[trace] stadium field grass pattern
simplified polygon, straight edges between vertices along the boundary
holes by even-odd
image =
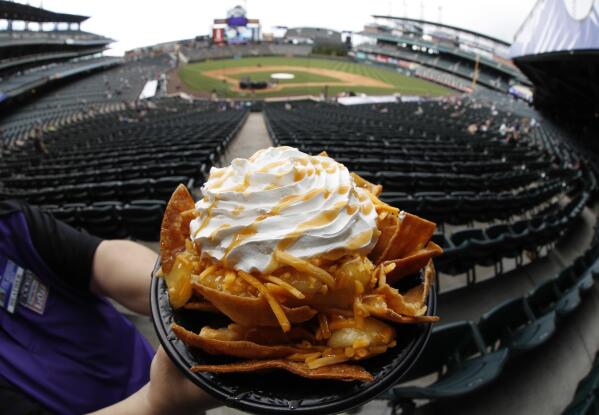
[[[206,72],[216,73],[220,70],[224,72],[229,68],[248,68],[241,74],[229,75],[239,80],[241,75],[250,76],[255,80],[265,80],[270,73],[264,72],[264,68],[280,66],[298,67],[297,71],[309,85],[304,86],[296,82],[280,83],[285,87],[280,90],[272,90],[256,91],[256,96],[263,97],[303,95],[318,95],[323,91],[324,85],[328,86],[328,94],[333,95],[346,91],[376,95],[399,93],[406,95],[418,95],[431,96],[446,95],[452,93],[451,89],[420,79],[406,76],[390,69],[346,61],[318,58],[290,57],[252,57],[248,58],[213,60],[189,64],[180,68],[178,73],[181,80],[190,89],[200,92],[207,92],[216,91],[219,96],[226,97],[237,97],[250,96],[249,92],[234,90],[229,83],[211,76],[205,76]],[[331,70],[358,75],[385,83],[388,87],[358,85],[360,84],[329,85],[322,78],[332,78],[328,76],[304,72],[301,68]],[[252,67],[261,68],[252,76]]]

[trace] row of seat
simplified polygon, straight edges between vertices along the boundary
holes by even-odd
[[[160,227],[166,205],[165,200],[140,199],[124,203],[117,201],[96,202],[92,204],[76,203],[70,203],[62,205],[41,205],[40,209],[51,213],[58,219],[76,228],[85,229],[90,233],[103,238],[112,239],[128,237],[139,240],[148,241],[155,241],[159,240]]]
[[[470,321],[460,321],[435,327],[428,344],[416,364],[401,381],[405,382],[437,373],[436,381],[427,386],[395,386],[382,397],[392,400],[392,404],[408,414],[414,410],[414,399],[443,399],[459,397],[479,390],[499,377],[509,357],[525,353],[535,349],[550,339],[562,319],[570,314],[579,306],[584,295],[592,289],[599,274],[599,232],[596,227],[593,243],[589,249],[555,277],[539,284],[525,296],[511,299],[501,303],[484,314],[477,323]]]
[[[176,186],[183,183],[190,189],[194,187],[194,179],[186,176],[169,176],[156,179],[150,179],[146,178],[123,181],[112,181],[95,183],[57,186],[31,190],[23,189],[4,191],[0,191],[0,197],[4,199],[19,198],[36,205],[49,204],[82,203],[86,204],[95,202],[112,201],[121,201],[126,202],[138,199],[150,198],[165,201],[169,199]]]
[[[513,114],[496,110],[465,98],[460,99],[376,105],[357,105],[349,107],[309,102],[295,102],[290,108],[280,104],[270,103],[265,106],[267,128],[275,144],[296,146],[312,154],[325,150],[328,154],[371,182],[383,184],[384,193],[406,193],[407,197],[398,201],[406,203],[407,209],[436,221],[454,224],[464,224],[477,220],[506,219],[512,216],[511,212],[522,212],[544,202],[534,198],[518,198],[516,193],[521,188],[540,187],[560,177],[566,183],[553,197],[570,192],[574,180],[583,174],[582,170],[573,169],[538,143],[525,137],[521,140],[508,142],[499,133],[501,123],[520,122]],[[474,203],[461,203],[459,208],[452,206],[452,200],[440,200],[430,196],[426,202],[416,201],[412,194],[423,192],[460,192],[484,192],[497,194],[496,200],[492,196]],[[478,131],[473,135],[466,131],[471,123],[489,125],[485,131]],[[501,192],[514,192],[511,197]]]
[[[0,161],[0,198],[22,198],[36,205],[48,204],[59,205],[74,203],[117,202],[125,203],[139,199],[167,200],[178,183],[184,183],[191,189],[195,183],[203,183],[209,168],[218,162],[225,149],[243,123],[247,114],[246,109],[222,111],[215,105],[208,102],[188,102],[180,99],[158,98],[116,113],[98,114],[43,135],[48,149],[48,154],[43,154],[28,146],[15,151]]]
[[[115,67],[83,76],[79,76],[75,79],[69,79],[70,83],[61,82],[60,86],[41,96],[37,96],[35,100],[23,104],[19,110],[9,114],[0,121],[0,126],[3,130],[5,140],[14,142],[18,139],[26,138],[32,126],[36,123],[54,126],[63,126],[71,123],[78,118],[81,113],[91,109],[98,111],[114,108],[126,102],[134,101],[139,95],[147,80],[160,78],[160,74],[167,72],[175,63],[167,53],[157,56],[127,62]],[[44,36],[48,35],[47,31]]]
[[[516,189],[536,183],[540,178],[540,173],[525,171],[516,171],[501,173],[490,173],[477,175],[471,174],[439,173],[411,173],[387,171],[372,172],[368,171],[357,171],[355,172],[370,182],[381,184],[386,191],[392,191],[413,193],[421,191],[483,191],[492,189],[498,191]]]
[[[208,169],[207,164],[199,160],[180,160],[172,161],[178,157],[173,157],[162,162],[156,160],[150,163],[136,164],[128,166],[116,167],[107,163],[101,167],[97,165],[90,165],[88,170],[81,170],[73,172],[67,166],[64,170],[70,173],[47,174],[6,178],[2,180],[6,189],[38,189],[63,185],[78,185],[91,184],[112,181],[127,181],[140,178],[157,179],[172,176],[187,176],[200,182],[204,182],[204,176]]]
[[[591,369],[587,375],[578,383],[573,399],[563,413],[565,415],[590,415],[599,413],[599,351],[595,356]]]
[[[414,172],[466,174],[484,174],[502,172],[507,172],[518,169],[523,170],[547,170],[551,165],[551,160],[536,160],[522,163],[513,161],[502,160],[472,161],[451,161],[447,162],[428,160],[412,160],[405,158],[393,158],[388,154],[385,159],[370,157],[371,158],[336,157],[337,161],[343,164],[350,170],[383,171]],[[445,153],[443,157],[452,156]],[[429,160],[432,155],[428,155]]]
[[[579,197],[572,200],[569,204],[555,212],[537,216],[532,219],[524,219],[512,224],[502,224],[492,225],[484,229],[468,229],[456,232],[448,237],[443,234],[435,234],[432,240],[444,249],[444,254],[438,258],[435,262],[439,272],[452,276],[466,273],[468,284],[476,283],[476,265],[494,267],[496,274],[503,271],[503,258],[514,258],[517,264],[522,264],[522,253],[526,251],[538,253],[542,247],[553,243],[570,228],[576,218],[577,219],[588,202],[590,197],[589,193],[583,192]]]
[[[488,222],[498,219],[508,219],[515,215],[522,214],[547,202],[562,192],[564,187],[570,187],[559,179],[537,187],[516,192],[454,192],[416,192],[412,194],[401,192],[383,192],[381,197],[385,202],[409,212],[426,218],[440,224],[464,225],[474,221],[483,222]]]

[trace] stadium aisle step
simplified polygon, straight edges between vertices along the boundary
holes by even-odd
[[[272,146],[272,142],[268,133],[262,113],[250,113],[244,124],[237,135],[231,143],[223,156],[222,164],[225,166],[230,164],[233,159],[238,157],[247,158],[254,154],[258,150]]]

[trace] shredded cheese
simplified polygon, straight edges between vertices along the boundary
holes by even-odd
[[[199,278],[200,280],[204,278],[208,275],[212,273],[217,267],[216,265],[211,265],[205,269],[199,274]]]
[[[308,369],[315,369],[326,366],[344,362],[348,360],[348,358],[344,356],[333,356],[329,357],[324,357],[307,362]]]
[[[319,323],[320,327],[319,327],[323,338],[326,339],[330,338],[331,334],[331,333],[326,315],[319,313],[318,316]]]
[[[393,271],[396,267],[396,263],[394,262],[387,264],[384,268],[385,273],[387,274]]]
[[[386,284],[386,278],[385,267],[381,266],[379,268],[379,272],[378,287],[381,288],[385,286]]]
[[[318,353],[311,354],[309,355],[305,358],[305,362],[308,363],[317,359],[320,359],[322,356],[322,352],[318,352]]]
[[[312,264],[305,260],[298,258],[280,250],[275,250],[275,258],[281,263],[288,265],[301,272],[304,272],[315,277],[332,289],[334,288],[335,284],[334,277],[325,270]]]
[[[359,297],[355,297],[354,299],[353,306],[355,325],[356,328],[361,329],[364,327],[364,316],[365,318],[364,308]]]
[[[242,271],[239,271],[239,276],[261,293],[266,299],[281,327],[283,332],[287,332],[291,330],[291,325],[287,317],[280,304],[270,292],[258,279],[253,276]]]
[[[370,192],[368,191],[366,192],[369,197],[377,210],[377,212],[380,210],[389,212],[394,213],[399,213],[400,210],[383,202]]]
[[[199,212],[196,211],[195,206],[194,208],[181,212],[181,217],[185,219],[194,218],[198,216]]]
[[[271,282],[287,290],[290,294],[299,299],[305,299],[305,295],[300,291],[292,285],[281,279],[272,275],[269,275],[266,279]]]
[[[181,255],[181,254],[177,256],[177,259],[184,265],[188,267],[191,267],[192,265],[188,258],[187,259],[185,255]]]
[[[223,286],[226,290],[230,290],[231,286],[235,283],[236,278],[236,274],[234,271],[228,270],[225,274],[224,283],[223,281]]]
[[[304,362],[308,359],[312,359],[317,358],[321,356],[321,352],[317,352],[313,353],[295,353],[286,357],[288,360]]]
[[[329,328],[331,332],[334,331],[344,328],[354,328],[356,327],[356,323],[354,319],[338,319],[340,320],[335,320],[329,323]]]

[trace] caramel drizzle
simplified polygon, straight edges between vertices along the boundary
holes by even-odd
[[[224,261],[225,267],[228,267],[227,260],[228,256],[232,250],[238,246],[245,239],[257,233],[257,224],[253,223],[242,230],[235,235],[232,242],[226,249],[224,255]]]
[[[244,178],[243,182],[227,190],[227,191],[238,192],[245,192],[248,188],[250,185],[249,179],[249,175],[247,173],[244,177]]]
[[[343,185],[339,187],[338,192],[341,196],[342,195],[349,192],[350,188],[351,187],[347,185]]]
[[[218,189],[231,175],[233,171],[231,168],[228,168],[226,172],[222,174],[220,174],[220,179],[218,176],[214,176],[218,178],[218,179],[213,182],[210,187],[206,188],[210,190]]]
[[[257,170],[257,172],[262,173],[266,173],[271,169],[284,165],[287,161],[288,160],[279,160],[270,163]]]
[[[196,238],[200,231],[201,231],[207,226],[212,216],[212,210],[216,207],[218,199],[215,196],[215,198],[211,205],[206,210],[206,211],[200,213],[204,216],[201,223],[197,230],[195,231],[193,237]]]
[[[231,251],[241,244],[243,240],[257,233],[257,224],[269,217],[280,214],[279,213],[284,209],[298,201],[309,201],[324,191],[321,189],[313,189],[313,190],[303,195],[289,195],[282,198],[273,209],[268,212],[257,217],[254,222],[246,227],[235,235],[231,244],[226,248],[224,256],[225,263],[226,265],[227,257]]]
[[[209,237],[213,242],[216,238],[219,232],[223,230],[231,227],[231,225],[226,223],[219,226],[213,231]]]
[[[347,201],[339,201],[329,210],[324,210],[313,217],[297,226],[296,229],[284,237],[277,245],[277,250],[284,251],[298,239],[305,231],[327,225],[337,218],[341,210],[347,206]]]
[[[281,211],[299,201],[307,202],[323,192],[325,199],[329,197],[331,192],[326,189],[314,189],[304,195],[288,195],[279,200],[276,206],[268,212],[257,217],[255,221],[236,234],[231,243],[225,250],[224,261],[226,266],[227,258],[231,251],[241,244],[245,239],[257,233],[257,224],[269,217],[280,214]],[[353,214],[357,210],[358,206],[349,206],[347,201],[340,201],[331,209],[320,212],[315,216],[299,225],[278,243],[277,249],[283,251],[291,245],[307,230],[324,226],[332,222],[339,214],[342,209],[346,208],[349,214]],[[321,165],[328,174],[334,173],[337,169],[336,163],[332,164],[328,161],[321,161],[314,157],[296,160],[298,164],[305,167],[296,168],[294,172],[294,181],[301,181],[308,173],[310,177],[314,174],[319,175],[323,172],[315,166]],[[372,237],[372,230],[359,234],[350,241],[346,249],[353,250],[352,246],[361,247]],[[207,210],[204,218],[194,237],[208,224],[212,211],[216,204],[216,199]],[[232,170],[230,169],[225,173],[218,172],[219,179],[210,188],[214,189],[220,187],[231,174]],[[249,178],[247,173],[242,184],[232,187],[230,191],[244,192],[249,186]],[[284,164],[286,160],[280,160],[267,164],[257,171],[264,173],[271,169]],[[350,191],[350,186],[339,186],[338,193],[342,195]],[[237,206],[232,212],[232,216],[239,216],[244,206]],[[231,225],[222,225],[212,233],[211,238],[214,238],[219,231]]]
[[[244,209],[244,206],[242,205],[238,205],[232,210],[231,215],[235,217],[238,217]]]

